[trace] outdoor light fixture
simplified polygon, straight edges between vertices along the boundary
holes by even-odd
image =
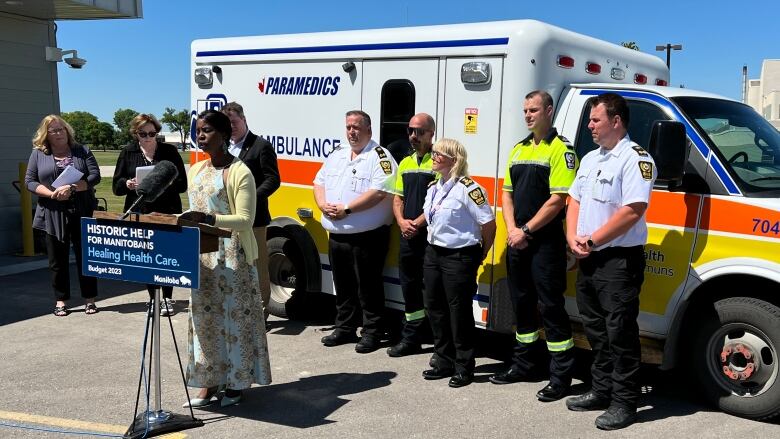
[[[194,82],[198,85],[204,87],[211,86],[213,83],[213,76],[211,67],[197,67],[194,72]]]
[[[486,62],[469,62],[463,64],[461,68],[461,81],[465,84],[488,84],[491,79],[491,75],[490,64]]]
[[[671,51],[674,50],[682,50],[683,46],[680,44],[668,44],[664,45],[657,45],[656,47],[656,51],[666,51],[666,63],[668,70],[670,67],[670,59]]]
[[[64,50],[54,47],[45,47],[46,61],[55,62],[61,62],[63,61],[72,68],[77,69],[82,69],[87,62],[87,59],[79,58],[76,50]],[[69,58],[63,59],[64,55],[73,55]]]
[[[342,68],[344,72],[349,73],[355,70],[355,66],[354,62],[350,61],[348,62],[343,64],[342,67]]]

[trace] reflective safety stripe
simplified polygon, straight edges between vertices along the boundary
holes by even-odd
[[[574,344],[573,339],[569,339],[564,341],[558,342],[553,342],[547,341],[547,345],[548,351],[553,352],[559,352],[567,350],[573,348]]]
[[[539,332],[538,330],[533,332],[524,334],[516,333],[516,339],[519,343],[528,344],[535,342],[539,337]]]
[[[405,317],[407,322],[409,321],[413,321],[423,319],[425,316],[425,312],[424,310],[420,310],[412,313],[405,313]]]

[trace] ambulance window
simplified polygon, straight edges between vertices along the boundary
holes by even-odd
[[[641,146],[648,147],[652,128],[654,122],[660,120],[668,120],[670,119],[662,109],[651,103],[643,101],[627,100],[629,108],[630,120],[628,130],[629,138]],[[582,158],[587,153],[597,148],[597,145],[593,142],[591,134],[588,128],[590,110],[587,105],[581,118],[579,131],[575,143],[575,147],[578,157]]]
[[[415,104],[415,89],[413,84],[408,80],[393,79],[388,81],[383,85],[381,93],[380,145],[387,147],[395,142],[408,144],[408,137],[406,131],[409,121],[414,114]]]

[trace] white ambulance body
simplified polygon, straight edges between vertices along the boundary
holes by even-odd
[[[236,100],[244,107],[250,130],[268,139],[276,150],[283,185],[269,200],[273,223],[268,227],[273,313],[285,316],[287,299],[315,292],[334,293],[325,234],[312,193],[313,177],[331,150],[345,143],[344,113],[359,108],[371,116],[374,139],[384,146],[405,136],[409,117],[423,111],[436,120],[436,138],[455,138],[467,146],[470,175],[486,188],[499,220],[496,244],[480,270],[473,311],[479,327],[512,333],[512,315],[506,286],[505,243],[506,231],[500,211],[501,188],[507,157],[514,144],[528,134],[523,117],[524,95],[539,88],[551,93],[556,103],[555,127],[575,144],[579,156],[594,148],[587,129],[587,98],[610,90],[628,98],[631,110],[630,137],[644,146],[650,142],[659,120],[676,122],[682,133],[680,149],[689,148],[684,178],[670,191],[661,180],[653,195],[647,217],[650,226],[646,278],[641,297],[640,328],[643,338],[643,360],[669,367],[682,362],[696,369],[712,401],[728,412],[754,418],[772,417],[780,412],[780,291],[780,136],[763,126],[759,115],[741,104],[709,94],[667,87],[668,69],[659,58],[532,20],[423,27],[197,40],[192,43],[192,115]],[[398,231],[394,229],[384,274],[387,306],[403,309],[397,269]],[[577,267],[572,259],[568,275],[567,308],[576,324],[578,320],[573,286]],[[577,336],[577,345],[588,346],[583,336]],[[665,157],[656,157],[660,169]]]

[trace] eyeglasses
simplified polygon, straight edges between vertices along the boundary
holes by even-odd
[[[443,157],[451,159],[453,159],[455,158],[445,153],[438,151],[432,151],[431,153],[431,157],[434,158]]]
[[[410,136],[414,133],[417,137],[419,137],[423,136],[426,132],[431,131],[429,130],[424,128],[408,127],[407,130],[408,135]]]
[[[61,134],[65,132],[65,129],[63,128],[54,128],[56,129],[51,129],[47,130],[48,134],[52,134],[56,135],[57,134]]]
[[[157,133],[153,131],[149,132],[138,131],[137,134],[140,138],[147,138],[147,137],[151,138],[155,138],[157,134]]]

